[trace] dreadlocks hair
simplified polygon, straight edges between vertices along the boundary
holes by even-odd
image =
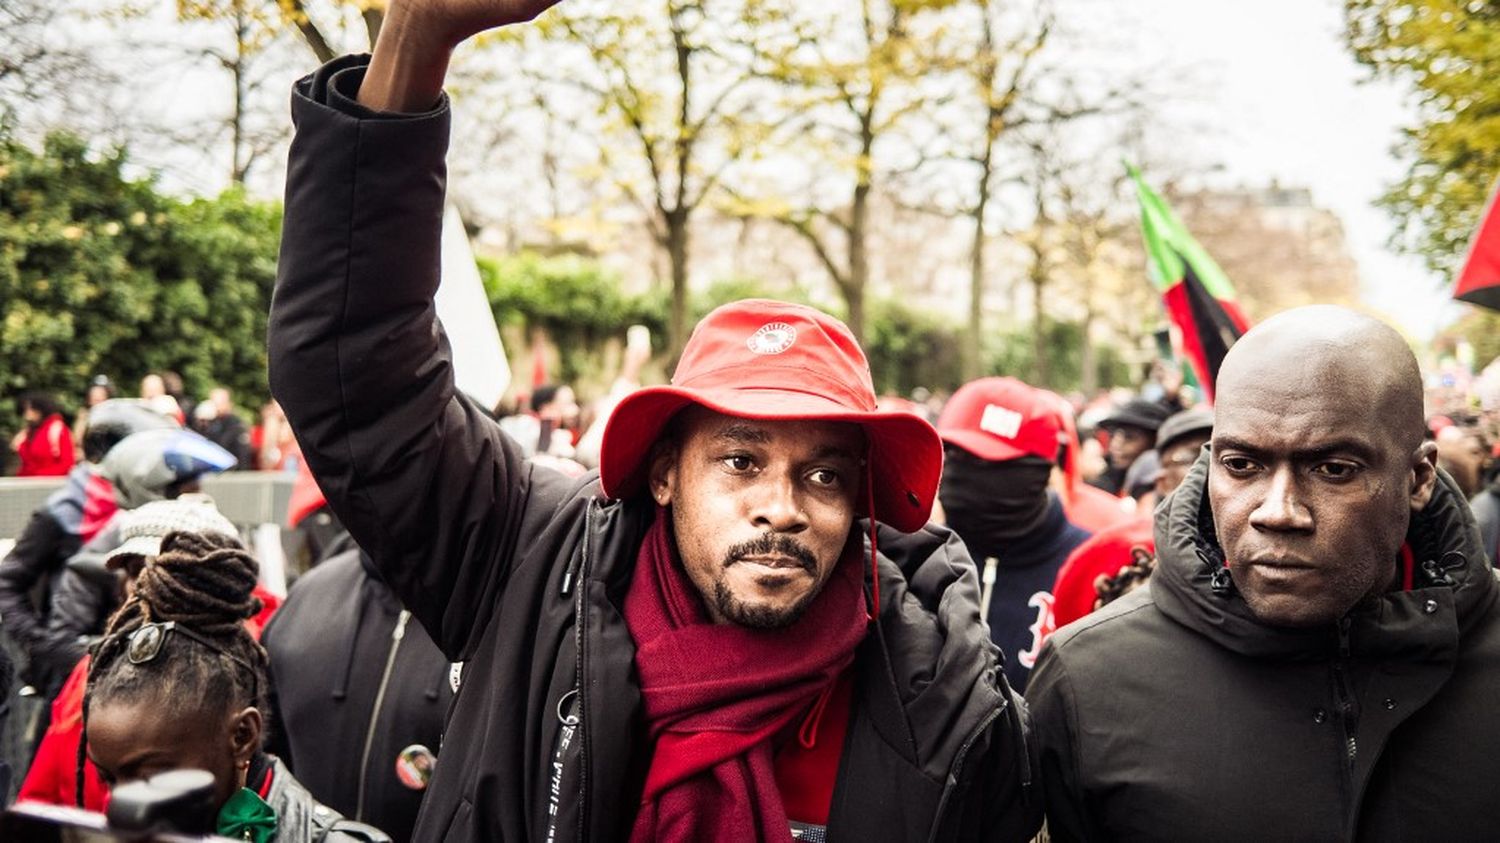
[[[1156,558],[1142,547],[1138,546],[1131,549],[1132,561],[1113,576],[1101,575],[1095,581],[1096,598],[1094,609],[1098,610],[1144,584],[1154,571],[1156,563]]]
[[[78,745],[77,790],[80,807],[84,793],[84,763],[90,705],[100,700],[132,703],[146,701],[189,715],[212,708],[225,711],[252,706],[266,713],[268,654],[243,624],[261,610],[261,601],[252,592],[258,580],[259,565],[237,538],[213,532],[173,532],[164,536],[158,556],[149,558],[136,580],[134,593],[108,621],[103,638],[93,647],[83,703],[83,737]],[[166,634],[155,656],[135,664],[129,657],[132,634],[148,624],[174,622],[185,634]]]

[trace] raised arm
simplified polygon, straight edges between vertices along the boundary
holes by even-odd
[[[393,3],[373,59],[339,58],[297,84],[293,98],[294,139],[289,160],[282,245],[269,331],[271,386],[329,503],[358,543],[369,551],[389,583],[449,657],[460,660],[482,632],[506,579],[524,518],[557,497],[551,486],[541,492],[521,454],[476,405],[455,391],[449,346],[437,321],[433,299],[438,285],[448,120],[441,84],[453,45],[486,27],[527,19],[551,4],[542,0],[418,0]]]
[[[559,0],[392,0],[363,85],[358,96],[358,103],[374,111],[409,113],[429,110],[438,102],[453,49],[463,41],[485,30],[531,20]]]

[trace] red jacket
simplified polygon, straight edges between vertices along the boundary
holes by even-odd
[[[74,465],[75,455],[71,431],[60,414],[53,414],[42,421],[25,439],[17,449],[21,465],[16,476],[66,476]]]

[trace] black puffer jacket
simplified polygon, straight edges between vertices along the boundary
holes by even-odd
[[[1428,506],[1414,517],[1407,537],[1418,562],[1412,590],[1394,591],[1355,609],[1334,627],[1300,630],[1265,627],[1255,620],[1236,591],[1211,587],[1214,554],[1195,552],[1213,533],[1205,492],[1207,454],[1157,513],[1158,567],[1148,586],[1055,633],[1047,643],[1028,690],[1041,749],[1050,831],[1058,840],[1493,840],[1500,826],[1500,801],[1492,798],[1492,783],[1500,779],[1500,733],[1492,712],[1500,693],[1500,586],[1479,547],[1474,522],[1457,487],[1444,473]]]
[[[270,748],[320,801],[349,818],[375,826],[399,842],[410,839],[424,791],[405,785],[397,775],[397,759],[407,747],[419,746],[438,751],[444,717],[453,698],[448,662],[373,571],[373,564],[357,548],[327,559],[298,580],[264,629],[262,641],[271,657],[272,708]]]
[[[553,825],[560,840],[615,840],[629,834],[647,762],[631,638],[619,609],[654,502],[605,500],[593,475],[574,481],[530,464],[479,407],[455,392],[449,349],[434,316],[448,123],[446,99],[431,114],[376,118],[352,102],[366,61],[353,57],[332,63],[297,85],[282,253],[270,327],[271,384],[333,509],[447,657],[468,663],[416,833],[420,840],[542,840]],[[882,614],[857,652],[855,697],[831,809],[830,834],[847,840],[1026,839],[1040,822],[1022,730],[1023,711],[1006,684],[978,614],[978,588],[972,562],[949,532],[934,528],[908,538],[882,532]],[[576,698],[580,723],[565,742],[562,718]],[[549,799],[554,770],[560,770],[556,801]]]
[[[1480,491],[1470,502],[1477,523],[1484,548],[1493,565],[1500,555],[1500,473],[1497,473],[1486,488]]]
[[[72,636],[51,631],[48,627],[52,600],[67,560],[81,548],[81,539],[44,507],[35,511],[18,537],[11,551],[0,562],[0,614],[6,634],[20,647],[27,659],[21,670],[21,680],[36,687],[50,700],[57,692],[76,658]]]

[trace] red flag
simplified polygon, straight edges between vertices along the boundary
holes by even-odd
[[[1235,300],[1235,291],[1227,276],[1213,259],[1194,239],[1166,202],[1148,186],[1137,169],[1127,164],[1127,170],[1135,181],[1142,215],[1141,222],[1149,275],[1154,285],[1162,294],[1168,315],[1177,330],[1173,338],[1178,354],[1186,359],[1211,403],[1219,367],[1230,346],[1248,329],[1249,323]]]
[[[1497,199],[1500,195],[1500,182],[1492,193],[1479,226],[1471,242],[1467,257],[1458,278],[1453,294],[1454,299],[1500,310],[1500,214],[1497,210]]]

